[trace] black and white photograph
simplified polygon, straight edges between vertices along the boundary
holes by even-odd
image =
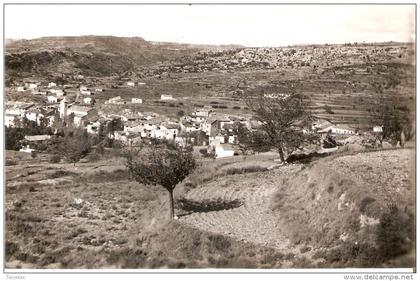
[[[169,3],[165,4],[117,3],[3,3],[3,256],[3,273],[16,280],[27,273],[94,272],[110,271],[140,273],[179,272],[200,273],[213,272],[309,273],[336,272],[342,280],[413,280],[416,269],[416,5],[412,3],[303,3],[299,4],[265,3]],[[384,279],[360,273],[396,274],[399,279]]]

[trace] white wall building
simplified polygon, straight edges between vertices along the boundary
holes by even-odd
[[[374,126],[373,128],[373,132],[378,133],[382,133],[383,131],[383,126]]]
[[[234,156],[234,150],[231,146],[227,145],[219,145],[215,146],[215,154],[216,158],[218,158],[229,157]]]
[[[163,95],[165,94],[161,95],[161,100],[174,100],[173,96],[171,95]]]
[[[83,99],[83,103],[86,104],[93,104],[93,98],[89,97],[86,97]]]
[[[58,98],[55,96],[48,96],[47,98],[49,103],[57,103],[58,102]]]
[[[132,98],[131,102],[134,103],[138,104],[142,104],[143,100],[142,102],[142,99],[138,98]]]

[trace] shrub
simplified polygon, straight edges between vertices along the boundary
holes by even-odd
[[[250,173],[265,171],[267,171],[267,169],[266,168],[255,165],[253,166],[249,166],[241,168],[229,168],[225,170],[226,174],[229,175],[239,174]]]
[[[5,164],[7,166],[17,165],[18,164],[16,160],[8,159],[6,159]]]
[[[52,155],[49,160],[50,163],[59,163],[61,161],[61,157],[60,156],[56,154],[57,155]]]
[[[205,157],[207,157],[209,154],[207,148],[202,148],[198,150],[200,151],[199,152]]]
[[[363,198],[361,202],[360,201],[360,205],[359,209],[361,213],[364,213],[365,212],[368,205],[376,201],[374,198],[368,196],[364,198]]]
[[[6,260],[9,260],[14,254],[19,252],[19,247],[16,243],[8,241],[6,241],[5,250]]]
[[[228,201],[221,198],[210,200],[204,200],[198,201],[182,198],[177,201],[178,206],[182,209],[186,211],[199,212],[207,212],[223,210],[231,209],[240,207],[243,203],[240,200],[236,199]]]
[[[380,255],[385,259],[389,259],[407,253],[412,245],[406,239],[413,239],[414,220],[412,217],[401,211],[400,211],[396,205],[391,205],[386,212],[383,213],[380,218],[380,222],[377,229],[376,236],[377,234],[376,241],[379,248]]]

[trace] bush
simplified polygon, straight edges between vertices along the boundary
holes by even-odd
[[[87,160],[90,162],[95,162],[99,161],[101,157],[100,156],[95,150],[94,152],[93,152],[89,154],[88,153]]]
[[[5,250],[6,260],[9,260],[14,254],[19,252],[19,247],[16,243],[12,242],[6,241]]]
[[[207,148],[203,148],[199,149],[199,152],[205,157],[207,157],[209,153],[208,152]]]
[[[363,198],[360,204],[360,205],[359,209],[361,213],[364,213],[365,212],[368,205],[376,201],[374,198],[367,196],[368,197]]]
[[[52,155],[49,160],[50,163],[59,163],[61,161],[61,157],[58,155]]]
[[[36,158],[37,157],[37,153],[34,149],[32,152],[31,150],[31,156],[32,158]]]
[[[178,206],[182,209],[186,211],[197,212],[207,212],[223,210],[231,209],[240,207],[243,203],[237,199],[228,201],[220,198],[211,200],[206,200],[196,201],[184,198],[182,198],[177,201]]]
[[[380,254],[384,259],[390,259],[406,253],[410,250],[411,245],[410,240],[412,241],[414,237],[414,217],[399,210],[396,205],[391,205],[386,212],[383,213],[380,218],[380,222],[377,229],[376,236],[377,234],[376,241],[379,248]]]
[[[6,159],[5,164],[7,166],[17,165],[18,164],[16,160],[8,159]]]
[[[249,166],[241,168],[229,168],[225,170],[227,175],[241,174],[248,173],[252,173],[256,172],[267,171],[267,169],[266,168],[255,165],[256,166]]]

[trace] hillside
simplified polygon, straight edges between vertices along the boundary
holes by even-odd
[[[81,73],[85,75],[98,76],[104,76],[127,71],[139,71],[140,68],[154,64],[178,59],[185,55],[189,55],[199,50],[203,50],[211,48],[211,46],[183,44],[148,42],[139,37],[130,38],[107,36],[88,36],[70,37],[46,37],[30,40],[19,40],[7,41],[6,46],[6,68],[9,75],[12,72],[25,72],[38,74],[58,72],[68,74]],[[213,48],[230,48],[230,46],[213,46]]]
[[[223,177],[192,190],[185,195],[188,200],[199,202],[214,200],[229,202],[239,200],[242,205],[215,211],[195,212],[182,217],[180,221],[190,226],[216,234],[221,234],[234,239],[272,248],[283,253],[292,253],[296,259],[306,260],[306,266],[323,266],[324,262],[335,267],[351,266],[362,267],[380,267],[396,256],[400,259],[388,266],[414,267],[413,259],[398,256],[407,253],[411,256],[414,243],[414,218],[415,208],[414,193],[415,179],[413,150],[405,149],[370,152],[347,155],[339,155],[320,160],[307,165],[290,165],[273,171]]]

